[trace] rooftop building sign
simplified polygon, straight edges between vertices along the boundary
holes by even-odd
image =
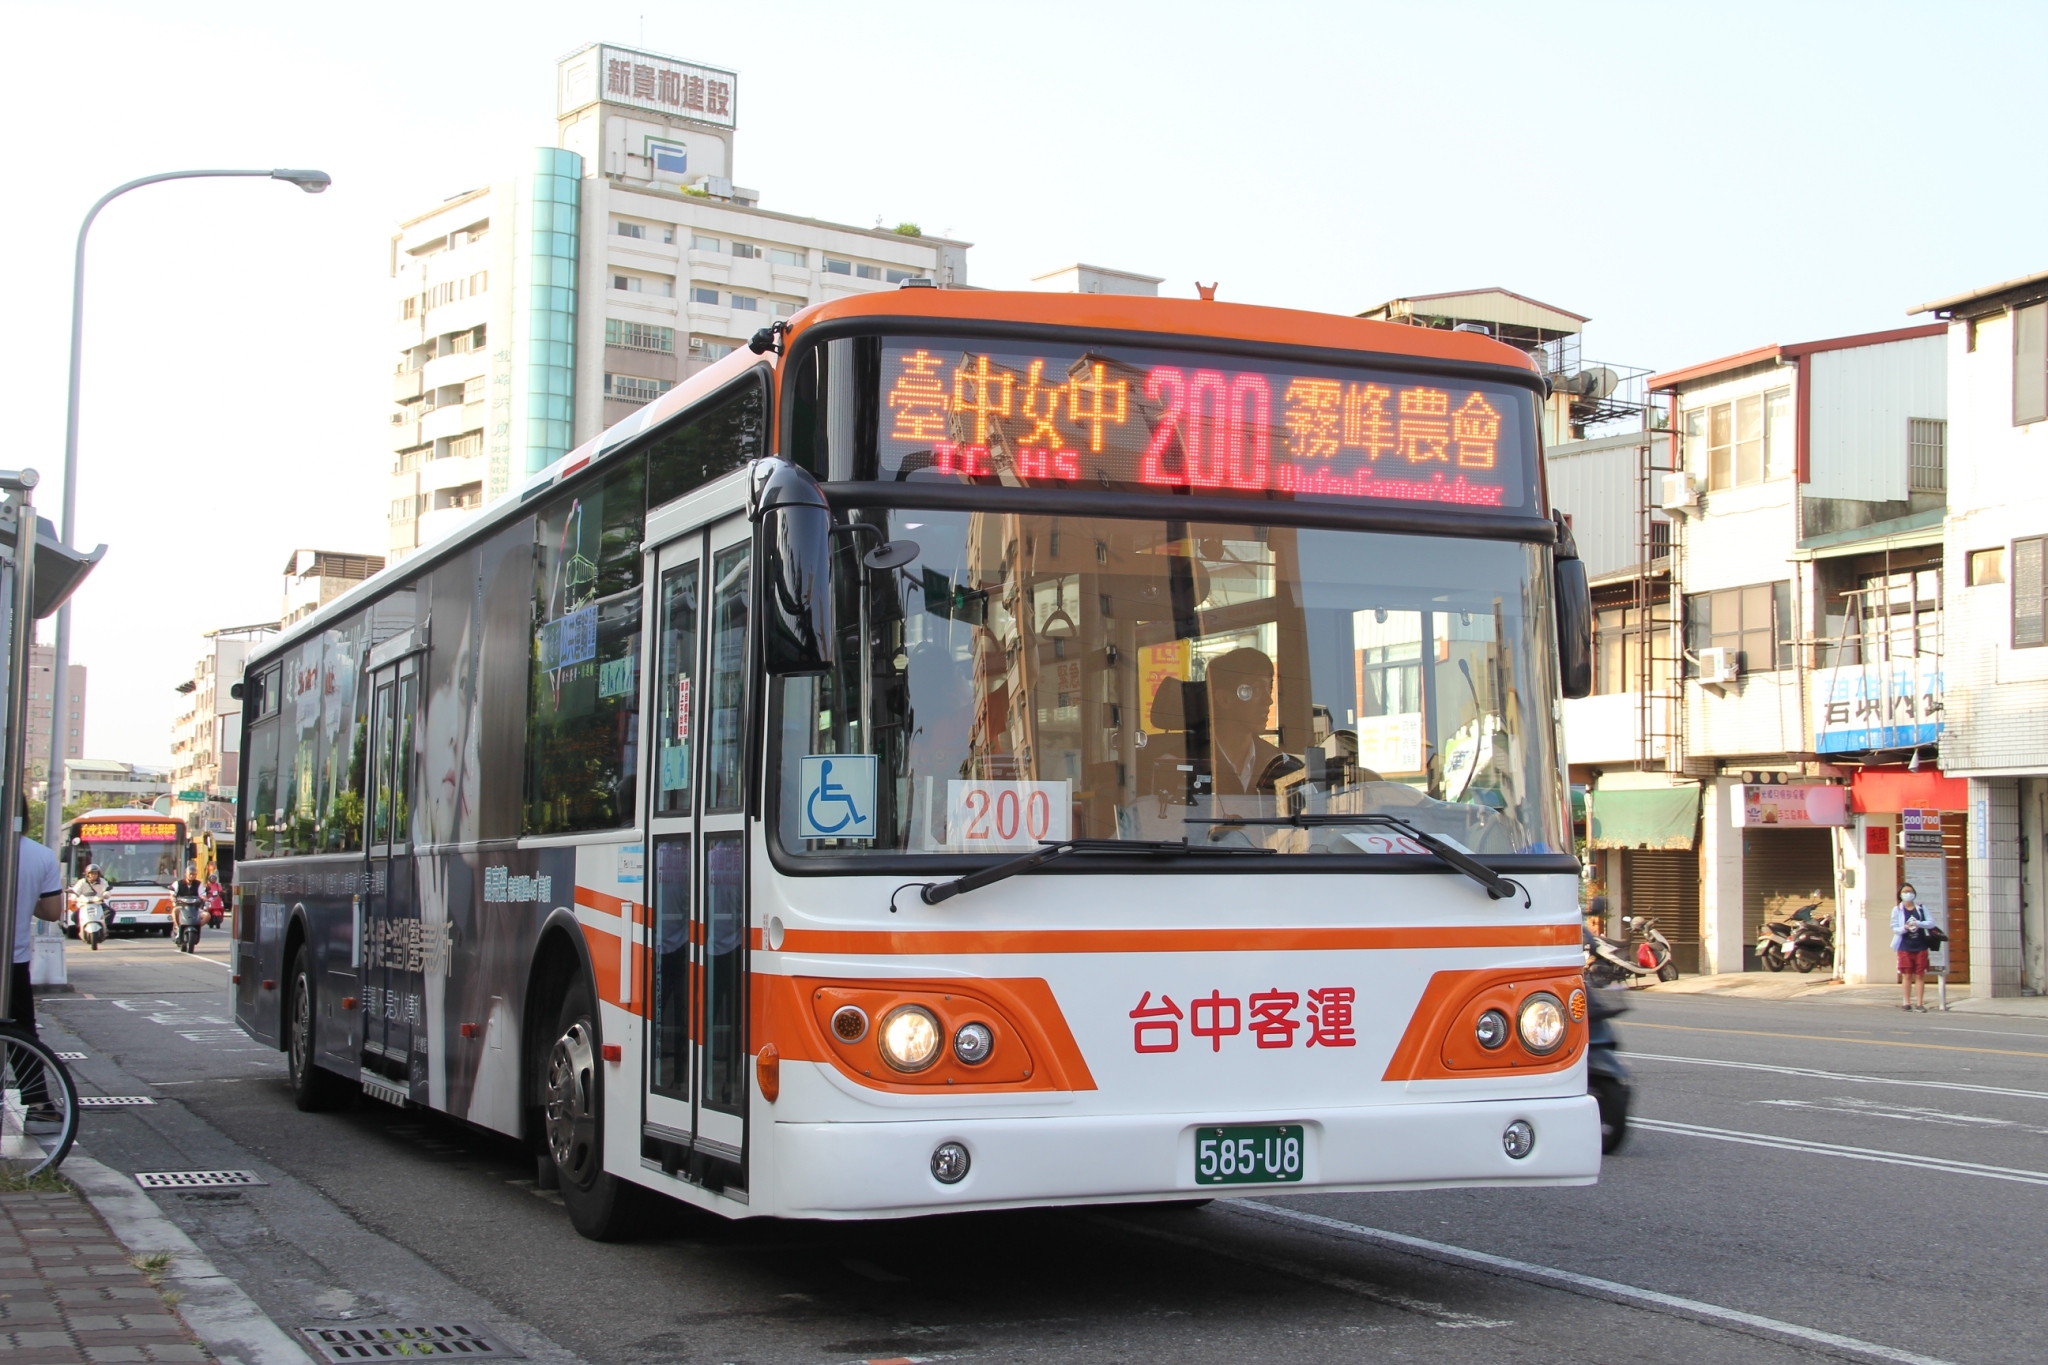
[[[600,101],[696,120],[728,129],[735,125],[736,73],[654,54],[602,43],[588,46],[563,59],[558,66],[558,118]]]

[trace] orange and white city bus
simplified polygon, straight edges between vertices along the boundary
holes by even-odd
[[[102,898],[109,932],[171,935],[173,924],[172,886],[179,880],[192,851],[186,840],[186,821],[148,809],[124,807],[89,810],[64,824],[60,861],[64,864],[67,892],[90,866],[98,866],[108,886]],[[75,927],[79,908],[75,897],[67,896],[69,925]]]
[[[731,1216],[893,1217],[938,1211],[1296,1191],[1591,1182],[1599,1172],[1599,1120],[1587,1090],[1577,888],[1559,736],[1559,697],[1585,691],[1591,654],[1584,574],[1545,501],[1536,416],[1545,381],[1522,353],[1482,336],[1218,302],[909,289],[814,306],[537,474],[514,496],[269,641],[246,667],[233,996],[242,1026],[283,1049],[303,1108],[354,1092],[440,1111],[530,1142],[584,1234],[617,1236],[654,1191]]]

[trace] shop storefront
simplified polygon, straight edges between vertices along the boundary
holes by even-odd
[[[1742,784],[1732,813],[1740,834],[1742,903],[1742,969],[1758,969],[1754,946],[1766,923],[1784,919],[1809,907],[1815,916],[1833,916],[1836,909],[1835,830],[1848,824],[1847,788],[1830,784]]]
[[[1897,970],[1890,944],[1890,916],[1902,882],[1914,885],[1918,901],[1951,937],[1947,950],[1933,959],[1935,967],[1947,966],[1950,984],[1965,985],[1970,980],[1968,835],[1968,782],[1929,768],[1916,772],[1901,768],[1866,768],[1855,773],[1850,790],[1852,822],[1841,841],[1844,910],[1841,953],[1846,979],[1852,983],[1893,982]]]
[[[1590,792],[1587,846],[1615,918],[1605,928],[1616,933],[1620,916],[1646,916],[1672,945],[1674,965],[1687,976],[1701,970],[1700,878],[1697,847],[1700,805],[1700,787],[1691,784]]]

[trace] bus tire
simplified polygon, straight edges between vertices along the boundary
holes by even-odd
[[[604,1077],[594,1010],[588,985],[578,978],[567,990],[544,1064],[542,1094],[545,1138],[563,1202],[578,1234],[595,1241],[622,1241],[639,1230],[640,1188],[603,1171],[604,1133]]]
[[[351,1099],[355,1087],[338,1075],[319,1066],[315,1058],[316,1042],[314,1035],[317,1000],[308,949],[301,944],[293,959],[285,1025],[289,1084],[296,1107],[303,1112],[318,1112],[343,1106]]]

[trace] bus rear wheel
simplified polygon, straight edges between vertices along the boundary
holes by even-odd
[[[638,1228],[639,1188],[603,1171],[604,1135],[604,1082],[594,1010],[588,986],[579,980],[568,991],[545,1063],[542,1098],[548,1156],[554,1166],[561,1196],[577,1232],[595,1241],[617,1241],[631,1236]]]

